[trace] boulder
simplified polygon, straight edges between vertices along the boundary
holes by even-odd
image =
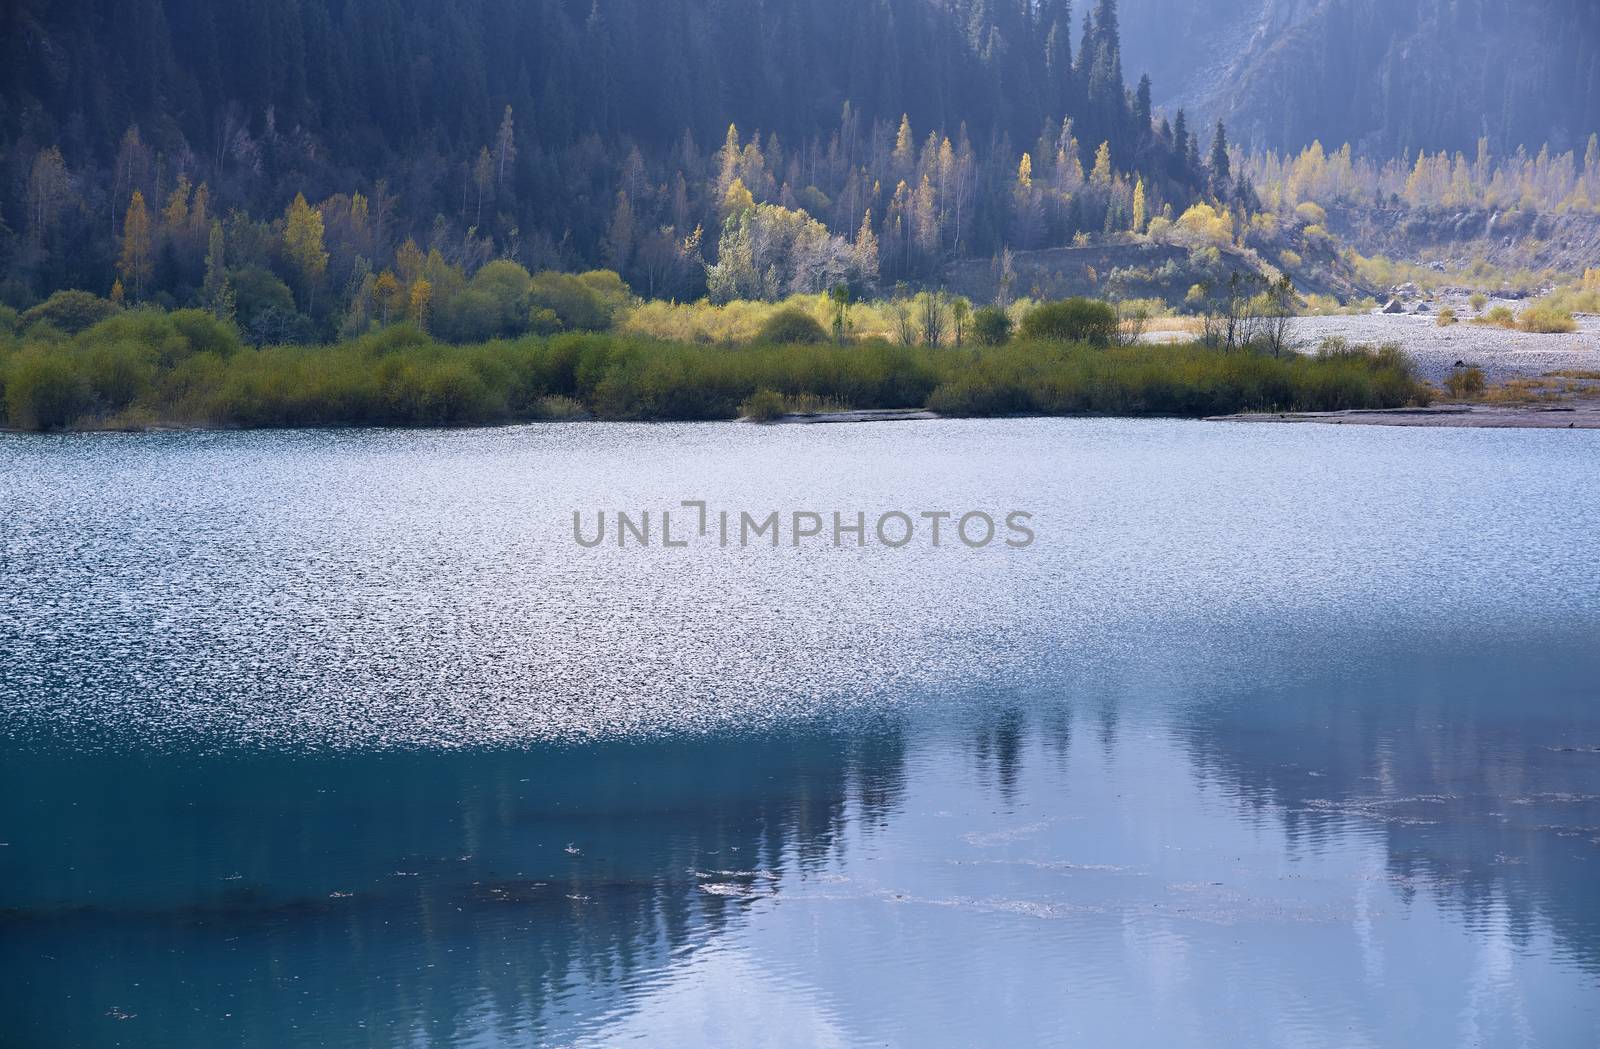
[[[1419,303],[1415,308],[1413,312],[1417,314],[1427,314],[1431,312],[1431,309],[1427,303]]]
[[[1404,305],[1399,299],[1393,299],[1384,307],[1382,313],[1392,315],[1404,314],[1407,311]]]

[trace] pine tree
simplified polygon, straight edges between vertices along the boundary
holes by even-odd
[[[152,245],[150,217],[141,191],[135,189],[133,193],[123,222],[122,245],[117,269],[126,285],[131,285],[135,300],[142,299],[145,286],[152,273]]]
[[[1212,194],[1218,199],[1224,199],[1228,196],[1231,185],[1230,161],[1225,127],[1222,121],[1218,120],[1210,153],[1209,169]]]
[[[1170,173],[1175,180],[1184,184],[1190,183],[1192,171],[1189,165],[1189,133],[1185,109],[1180,108],[1177,112],[1172,125],[1173,152]]]

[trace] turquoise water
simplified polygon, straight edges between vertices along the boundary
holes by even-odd
[[[1158,422],[1013,421],[814,428],[576,425],[482,431],[0,437],[0,1046],[986,1045],[1591,1046],[1600,1023],[1600,434],[1264,427]],[[1038,538],[1031,546],[579,548],[571,513],[677,507],[685,498],[750,511],[1030,510]]]

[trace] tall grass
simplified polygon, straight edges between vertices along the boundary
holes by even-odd
[[[702,420],[735,418],[752,396],[764,391],[785,403],[863,408],[932,408],[952,415],[1095,414],[1198,416],[1256,409],[1305,410],[1401,406],[1426,397],[1404,356],[1393,350],[1342,349],[1317,356],[1276,359],[1249,352],[1220,353],[1195,346],[1101,349],[1079,344],[1014,343],[1001,347],[940,348],[886,343],[725,346],[660,341],[622,334],[573,334],[451,347],[402,327],[327,347],[244,348],[231,328],[203,314],[135,312],[117,316],[71,338],[56,333],[43,341],[0,338],[0,397],[6,425],[19,429],[134,428],[151,426],[258,427],[357,425],[467,425],[583,415],[620,420]]]

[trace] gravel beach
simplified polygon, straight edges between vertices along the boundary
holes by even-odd
[[[1444,297],[1426,300],[1429,313],[1386,314],[1378,312],[1355,315],[1299,317],[1293,321],[1291,339],[1302,352],[1313,353],[1326,339],[1341,338],[1353,345],[1399,344],[1415,360],[1420,376],[1438,386],[1459,362],[1480,367],[1491,386],[1520,378],[1536,378],[1558,370],[1600,371],[1600,315],[1576,315],[1579,331],[1569,334],[1535,334],[1467,323],[1475,314],[1464,298]],[[1188,331],[1154,331],[1144,341],[1157,344],[1186,341],[1195,337]],[[1437,310],[1448,305],[1464,320],[1447,328],[1437,326]],[[1486,309],[1502,304],[1517,313],[1527,306],[1525,301],[1491,300]]]

